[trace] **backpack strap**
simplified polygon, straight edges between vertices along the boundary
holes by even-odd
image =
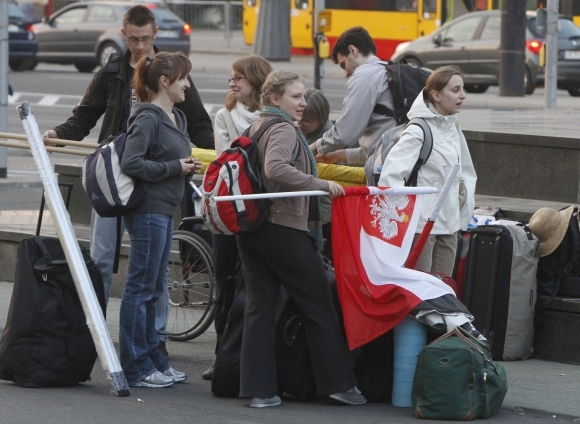
[[[158,117],[155,113],[145,111],[141,113],[145,113],[154,116],[153,119],[157,121],[157,125],[155,125],[155,130],[153,140],[147,149],[145,154],[145,158],[149,160],[154,160],[159,151],[160,146],[158,140],[159,127],[161,123]],[[113,270],[113,274],[118,274],[119,265],[120,259],[120,253],[122,242],[122,217],[118,215],[116,225],[116,239],[114,259]],[[126,131],[129,132],[129,129]]]
[[[380,115],[393,117],[394,119],[394,109],[390,109],[385,105],[377,103],[374,108],[372,112]],[[380,64],[384,66],[385,70],[386,71],[388,75],[388,66],[393,64],[395,63],[389,60],[385,62],[381,60]],[[406,62],[405,58],[401,60],[405,60],[405,64]]]
[[[406,181],[405,186],[416,187],[417,183],[418,173],[420,169],[426,162],[430,156],[433,148],[433,139],[432,132],[427,122],[422,118],[412,118],[406,126],[407,129],[411,125],[417,125],[423,130],[423,144],[419,154],[419,156],[409,176]]]
[[[280,118],[274,118],[264,122],[256,131],[250,138],[257,144],[259,139],[264,133],[268,129],[272,126],[278,123],[288,122]],[[295,147],[294,147],[290,162],[289,161],[290,166],[294,167],[296,163],[299,152],[300,152],[301,142],[299,138],[298,132],[296,132],[297,136],[297,142]],[[280,184],[276,184],[274,188],[273,187],[273,192],[279,192],[281,187]],[[251,126],[244,131],[244,136],[248,136]]]
[[[250,137],[255,143],[258,143],[259,140],[265,132],[267,130],[271,127],[276,124],[285,122],[285,120],[278,118],[275,118],[264,121],[262,124],[251,136],[249,136],[249,132],[252,126],[250,126],[246,129],[242,135]]]

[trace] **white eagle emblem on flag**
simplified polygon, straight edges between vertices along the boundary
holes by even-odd
[[[381,235],[387,240],[391,239],[397,236],[399,231],[397,222],[403,223],[408,221],[409,217],[403,212],[400,216],[398,210],[405,209],[409,202],[409,197],[406,195],[390,195],[388,196],[374,196],[370,208],[373,218],[371,225],[376,228],[378,223]]]

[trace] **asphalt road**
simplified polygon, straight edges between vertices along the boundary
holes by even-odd
[[[17,95],[9,98],[8,123],[8,132],[15,133],[23,133],[22,127],[15,106],[23,101],[29,101],[31,105],[41,133],[65,121],[71,114],[73,108],[81,99],[94,73],[87,74],[78,72],[74,66],[40,64],[33,72],[10,72],[9,81]],[[217,110],[223,106],[228,87],[227,79],[230,75],[209,73],[191,73],[193,80],[208,111],[213,119]],[[325,84],[325,91],[333,110],[341,110],[346,79],[326,79]],[[99,124],[91,132],[89,139],[95,139],[98,135]],[[313,86],[313,81],[306,79],[307,86]]]
[[[304,403],[288,398],[283,398],[282,406],[263,409],[248,408],[248,399],[232,398],[221,398],[211,395],[210,384],[199,377],[207,367],[207,362],[170,358],[170,362],[176,369],[186,372],[190,377],[187,381],[165,389],[132,388],[130,397],[119,398],[109,394],[111,387],[98,363],[93,370],[92,381],[70,388],[30,389],[20,388],[10,382],[0,381],[0,422],[15,424],[33,423],[54,424],[73,424],[82,423],[101,424],[122,423],[156,424],[170,422],[184,422],[200,424],[234,423],[239,424],[259,423],[294,424],[314,423],[321,424],[355,423],[376,424],[394,423],[398,424],[423,422],[428,423],[446,423],[451,421],[418,421],[410,408],[398,408],[388,404],[369,404],[357,407],[346,406],[336,403],[325,396],[320,396],[311,402]],[[522,413],[501,409],[490,421],[494,423],[527,424],[562,423],[566,421],[540,414]]]
[[[8,118],[8,132],[23,133],[22,127],[15,106],[25,100],[30,102],[37,122],[42,133],[65,121],[71,114],[72,109],[80,100],[94,73],[79,73],[73,65],[60,65],[40,64],[34,71],[24,72],[9,72],[9,81],[17,95],[9,99]],[[212,119],[219,108],[223,107],[227,86],[228,73],[206,72],[208,73],[193,73],[192,78]],[[345,90],[346,78],[328,78],[324,78],[324,90],[333,111],[341,111]],[[491,87],[485,94],[469,94],[464,106],[466,108],[477,108],[477,104],[486,99],[497,99],[499,91],[498,87]],[[578,98],[572,98],[565,90],[558,90],[558,108],[577,108],[580,103]],[[533,96],[526,96],[526,99],[544,99],[544,88],[537,88]],[[98,135],[100,123],[91,132],[88,138],[94,140]],[[306,87],[313,87],[312,78],[306,78]],[[470,106],[470,98],[475,99]],[[336,66],[331,64],[327,66]]]

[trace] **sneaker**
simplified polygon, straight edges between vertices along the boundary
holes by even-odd
[[[129,385],[132,387],[139,387],[160,388],[169,387],[175,383],[174,377],[169,377],[156,370],[155,372],[137,382]]]
[[[213,380],[215,361],[209,368],[202,373],[202,379],[207,380]]]
[[[329,397],[338,401],[351,405],[359,405],[366,404],[367,400],[361,393],[356,386],[342,393],[337,393],[329,395]]]
[[[249,406],[255,408],[262,408],[280,405],[281,401],[280,397],[276,396],[275,396],[271,398],[261,399],[263,398],[252,398]]]
[[[185,381],[187,379],[187,375],[185,373],[177,371],[171,367],[170,367],[162,373],[164,376],[173,378],[176,383]]]
[[[169,355],[166,346],[166,342],[162,341],[159,342],[158,350],[164,357],[168,357]]]

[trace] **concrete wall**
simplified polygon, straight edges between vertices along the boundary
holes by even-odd
[[[473,131],[464,131],[478,177],[477,194],[572,203],[580,203],[580,134],[578,139],[560,137],[534,136]]]

